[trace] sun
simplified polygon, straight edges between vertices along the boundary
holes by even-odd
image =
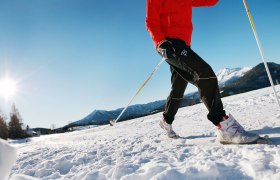
[[[0,95],[4,97],[6,99],[8,99],[14,96],[16,92],[16,90],[17,90],[15,81],[13,81],[13,80],[9,78],[5,78],[5,79],[0,80]]]

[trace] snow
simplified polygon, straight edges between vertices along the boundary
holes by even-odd
[[[158,124],[162,114],[160,113],[119,123],[112,127],[108,125],[67,133],[30,138],[27,142],[11,142],[12,146],[16,147],[18,152],[18,159],[12,170],[10,178],[14,180],[43,179],[103,180],[108,179],[136,180],[149,179],[155,180],[214,179],[261,179],[280,180],[280,112],[271,88],[266,88],[259,90],[223,98],[225,109],[233,115],[247,130],[270,136],[275,144],[271,145],[221,145],[216,141],[215,128],[206,118],[207,111],[203,104],[196,105],[179,109],[174,125],[174,129],[182,138],[174,140],[167,137]],[[278,94],[280,90],[280,86],[277,86]]]
[[[220,87],[224,87],[228,85],[241,77],[246,73],[252,69],[252,67],[243,67],[241,68],[231,68],[233,69],[228,68],[222,69],[218,71],[217,76],[219,84]]]
[[[16,160],[16,148],[15,148],[11,146],[6,142],[5,141],[0,139],[0,179],[3,180],[7,180],[9,176],[9,173],[12,167]]]

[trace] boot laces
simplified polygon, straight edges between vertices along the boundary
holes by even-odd
[[[234,129],[235,129],[235,131],[234,135],[237,133],[243,133],[245,131],[243,127],[236,121],[234,121],[234,123],[226,129],[231,129],[229,128]]]

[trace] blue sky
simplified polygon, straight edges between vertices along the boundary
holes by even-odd
[[[95,109],[111,110],[125,106],[143,82],[161,59],[156,53],[151,39],[145,27],[145,0],[137,1],[121,0],[117,1],[101,0],[31,0],[27,1],[19,0],[8,1],[0,0],[0,79],[7,76],[17,82],[17,92],[13,98],[6,100],[0,96],[0,109],[8,116],[11,104],[15,103],[25,123],[33,127],[49,127],[54,124],[58,127],[85,117]],[[242,1],[222,0],[214,7],[208,8],[195,8],[193,14],[194,31],[192,41],[192,48],[211,65],[216,72],[220,69],[227,67],[231,68],[257,65],[261,60],[258,50]],[[272,0],[247,0],[263,47],[266,60],[280,63],[280,22],[280,1]],[[158,71],[132,104],[145,103],[166,98],[170,89],[170,74],[168,65],[164,64]],[[196,90],[193,86],[189,86],[186,93]]]

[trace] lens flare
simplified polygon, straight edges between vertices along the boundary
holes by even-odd
[[[7,99],[8,99],[14,96],[16,92],[16,85],[15,81],[12,80],[8,78],[4,78],[6,79],[0,80],[0,95]]]

